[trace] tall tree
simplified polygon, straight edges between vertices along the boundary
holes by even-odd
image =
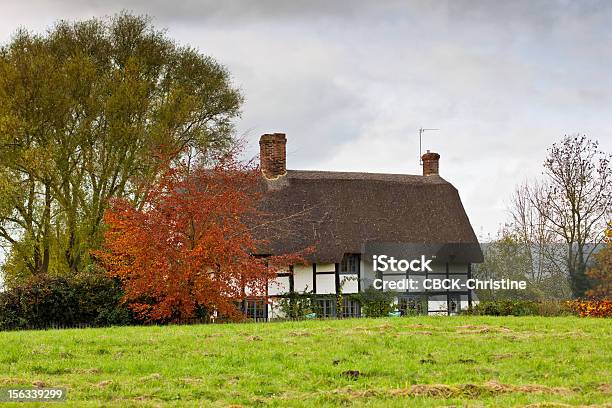
[[[122,13],[113,17],[76,22],[61,21],[42,36],[22,30],[17,32],[10,43],[0,48],[0,238],[11,246],[9,259],[4,268],[7,273],[75,272],[88,263],[88,250],[101,244],[103,215],[111,197],[124,197],[136,205],[141,204],[148,188],[168,162],[187,158],[195,162],[205,161],[210,152],[226,149],[232,142],[232,121],[239,113],[242,98],[238,90],[232,86],[228,71],[212,59],[191,48],[178,46],[161,31],[155,29],[148,18]]]
[[[510,209],[511,221],[504,229],[502,236],[511,236],[516,243],[521,248],[521,252],[526,255],[528,262],[522,264],[525,269],[525,275],[533,286],[537,287],[541,292],[542,296],[558,299],[565,299],[571,295],[571,291],[568,278],[565,257],[566,253],[556,234],[550,229],[550,224],[533,203],[533,198],[544,193],[542,184],[536,181],[532,183],[525,182],[517,186],[510,203]]]
[[[536,184],[520,186],[515,194],[511,210],[513,218],[513,225],[529,246],[539,251],[538,261],[549,260],[557,270],[563,268],[567,272],[573,296],[583,297],[591,284],[585,272],[591,256],[603,238],[603,232],[612,215],[612,176],[610,176],[610,154],[599,150],[598,143],[583,136],[565,136],[560,143],[553,144],[544,163],[543,179]],[[560,254],[557,249],[559,244],[563,244],[564,250]],[[558,264],[559,259],[563,260],[563,265]]]
[[[251,234],[252,223],[258,216],[257,203],[261,195],[258,185],[261,173],[226,156],[212,169],[177,167],[167,173],[146,196],[144,206],[138,208],[126,200],[116,199],[106,213],[105,220],[109,226],[103,250],[96,253],[110,274],[121,279],[125,293],[125,300],[141,319],[152,321],[176,321],[194,317],[198,311],[232,317],[240,316],[236,303],[248,296],[265,296],[268,282],[279,268],[304,261],[298,254],[263,258],[255,256],[259,242]]]

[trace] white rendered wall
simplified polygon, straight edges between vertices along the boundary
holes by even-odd
[[[317,279],[316,286],[317,290],[316,291],[317,294],[336,294],[335,285],[335,274],[323,274],[321,275],[317,275],[316,278]]]
[[[437,295],[429,296],[428,301],[428,305],[429,315],[433,315],[442,314],[447,315],[447,295],[445,294],[443,295]]]
[[[333,263],[317,263],[316,266],[316,272],[335,272],[335,264]]]
[[[340,286],[342,289],[342,293],[351,294],[358,293],[358,275],[354,274],[348,275],[349,274],[340,275]]]
[[[298,265],[294,266],[293,270],[294,276],[294,292],[301,292],[312,291],[314,287],[313,284],[313,272],[312,265],[307,264],[305,265]]]
[[[375,278],[376,278],[375,273],[373,270],[373,265],[371,260],[364,260],[362,256],[360,263],[361,285],[362,291],[366,289],[372,285]]]
[[[271,296],[289,293],[290,289],[289,276],[283,276],[281,277],[277,277],[268,283],[268,295]]]
[[[268,317],[269,319],[282,318],[286,317],[284,313],[283,314],[279,306],[279,301],[276,299],[272,299],[270,303],[268,305]]]

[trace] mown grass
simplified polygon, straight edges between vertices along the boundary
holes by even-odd
[[[9,332],[0,333],[0,387],[39,385],[67,387],[69,406],[265,406],[291,407],[334,406],[522,406],[533,404],[604,405],[612,400],[612,324],[610,319],[513,317],[414,317],[410,318],[368,319],[274,323],[153,327],[135,327]]]

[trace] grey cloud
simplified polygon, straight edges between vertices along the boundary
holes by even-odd
[[[184,44],[191,44],[227,65],[246,97],[243,117],[237,124],[239,133],[247,133],[250,144],[247,155],[256,154],[259,134],[282,130],[288,134],[288,165],[293,168],[419,173],[417,131],[418,127],[441,127],[442,131],[426,135],[424,147],[441,152],[441,174],[458,187],[476,232],[493,233],[505,219],[504,205],[516,183],[539,174],[547,147],[565,133],[584,132],[600,140],[602,149],[612,150],[612,131],[609,127],[609,114],[612,110],[612,27],[612,2],[602,1],[474,1],[470,0],[426,1],[167,1],[73,0],[58,2],[36,0],[27,4],[14,2],[4,7],[0,22],[0,37],[5,40],[21,24],[39,31],[59,18],[77,19],[112,14],[122,9],[152,15],[157,26],[168,27],[168,34]]]
[[[280,0],[224,0],[184,0],[178,1],[156,0],[69,0],[55,1],[33,0],[29,4],[37,8],[47,8],[69,12],[76,10],[102,11],[107,14],[122,9],[145,13],[165,19],[178,19],[182,21],[221,21],[226,24],[243,23],[250,21],[277,20],[284,22],[288,19],[305,20],[316,18],[361,19],[373,21],[382,17],[388,20],[406,17],[416,20],[430,18],[433,14],[449,21],[458,19],[480,23],[491,23],[499,25],[518,24],[548,26],[570,17],[574,19],[597,14],[610,8],[609,2],[603,1],[576,2],[564,0],[524,0],[507,2],[495,1],[449,0],[445,1],[433,0],[408,1],[402,0],[296,0],[292,1]]]

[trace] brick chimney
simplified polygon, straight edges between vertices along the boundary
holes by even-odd
[[[261,171],[267,179],[274,179],[286,174],[286,135],[283,133],[274,133],[270,134],[265,134],[260,137],[260,163]]]
[[[440,156],[438,153],[430,152],[429,150],[422,156],[423,176],[439,175],[439,160]]]

